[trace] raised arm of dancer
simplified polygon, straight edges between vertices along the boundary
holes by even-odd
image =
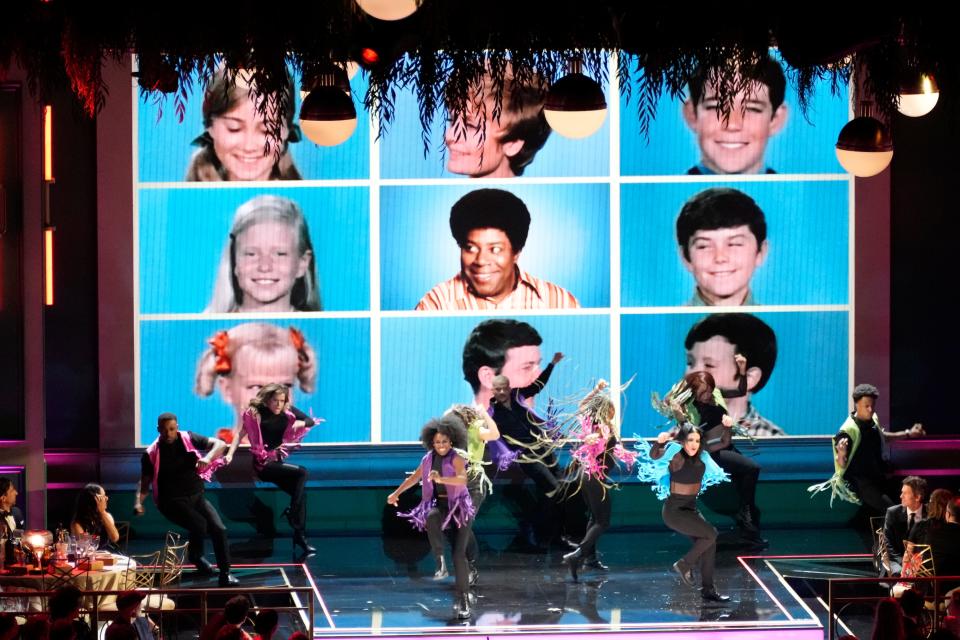
[[[135,515],[142,515],[146,512],[143,506],[143,501],[149,493],[150,487],[152,480],[151,476],[147,475],[142,475],[139,482],[136,485],[134,500],[133,511]]]
[[[415,470],[411,472],[395,491],[388,495],[386,502],[393,506],[398,506],[398,500],[400,495],[420,482],[420,477],[421,471],[419,465]]]
[[[499,429],[496,423],[481,404],[477,403],[474,407],[479,415],[484,421],[484,425],[479,430],[480,439],[485,442],[500,439],[500,434]]]

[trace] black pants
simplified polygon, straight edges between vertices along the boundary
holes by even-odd
[[[710,453],[710,455],[719,466],[730,475],[739,497],[739,508],[749,508],[753,517],[757,511],[755,501],[756,489],[761,468],[756,461],[741,454],[735,447],[731,447]]]
[[[305,487],[307,479],[307,471],[304,467],[275,461],[267,463],[257,474],[260,480],[272,483],[290,496],[289,515],[289,521],[292,528],[296,531],[303,533],[306,525],[306,494]]]
[[[476,515],[479,515],[480,508],[486,497],[482,490],[480,482],[471,482],[469,486],[469,491]],[[477,541],[471,525],[466,554],[467,561],[472,565],[475,565],[479,552]]]
[[[559,536],[562,529],[564,516],[559,504],[560,497],[558,494],[561,481],[556,463],[556,457],[551,453],[541,462],[524,462],[519,465],[526,475],[533,480],[541,493],[538,497],[538,504],[534,507],[535,511],[524,514],[528,520],[534,523],[537,530],[538,538],[541,544],[550,542]]]
[[[877,515],[885,514],[887,509],[894,504],[893,500],[884,492],[884,487],[886,483],[885,479],[881,477],[857,476],[845,476],[845,477],[864,505]]]
[[[452,537],[453,561],[457,594],[463,594],[468,592],[469,571],[466,556],[466,550],[472,538],[471,521],[458,528],[453,522],[447,533]],[[444,551],[444,532],[442,528],[443,521],[447,518],[449,512],[448,505],[445,499],[437,499],[437,507],[430,510],[427,516],[427,533],[433,554],[436,559],[443,557]]]
[[[540,490],[544,493],[555,491],[559,485],[560,480],[556,471],[556,458],[552,453],[545,458],[543,462],[522,462],[519,466],[527,476],[531,478]]]
[[[687,570],[699,566],[701,575],[701,587],[711,590],[714,586],[714,572],[717,531],[710,523],[706,521],[697,509],[696,496],[690,496],[671,494],[666,500],[662,510],[663,521],[671,529],[691,538],[694,544],[681,561]]]
[[[218,513],[201,492],[189,496],[165,499],[161,497],[157,505],[159,511],[171,522],[187,530],[189,535],[188,557],[190,561],[196,563],[204,556],[204,539],[209,534],[213,545],[218,567],[224,574],[230,570],[230,556],[225,527]]]
[[[581,487],[584,499],[590,512],[590,517],[586,531],[580,545],[584,557],[590,557],[596,555],[596,544],[602,534],[609,528],[612,509],[612,493],[606,490],[600,480],[586,476]]]

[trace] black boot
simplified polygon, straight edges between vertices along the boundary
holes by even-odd
[[[462,620],[466,620],[470,618],[472,614],[470,602],[470,597],[468,591],[461,594],[458,593],[455,608],[458,619]]]
[[[739,536],[746,547],[757,549],[765,548],[769,545],[768,541],[761,536],[758,521],[754,516],[759,514],[759,510],[749,505],[744,505],[740,509],[735,517],[739,532]]]
[[[476,585],[479,579],[479,572],[477,568],[474,563],[470,563],[469,568],[468,583],[471,588]]]
[[[759,530],[754,522],[752,512],[750,505],[742,505],[735,516],[734,519],[742,534],[747,535],[759,535]]]
[[[563,563],[568,565],[573,582],[578,582],[578,572],[580,567],[583,562],[583,556],[582,547],[577,547],[575,550],[563,555],[562,560]]]
[[[317,550],[314,546],[310,545],[305,536],[303,530],[298,529],[293,532],[293,543],[295,547],[298,546],[302,548],[304,555],[310,556],[316,554]]]

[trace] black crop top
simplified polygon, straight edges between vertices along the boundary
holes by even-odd
[[[692,458],[687,458],[682,450],[674,455],[669,464],[671,482],[694,485],[701,483],[705,472],[705,466],[699,455]],[[667,445],[665,444],[654,443],[651,449],[651,458],[656,459],[662,457]]]

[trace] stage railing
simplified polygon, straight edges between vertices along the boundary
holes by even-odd
[[[285,586],[281,587],[191,588],[157,588],[144,591],[146,604],[148,599],[168,598],[177,605],[172,609],[148,608],[144,613],[150,615],[162,628],[164,620],[183,615],[197,616],[199,629],[208,623],[210,614],[220,611],[222,607],[210,610],[209,599],[214,597],[223,602],[236,595],[245,595],[251,602],[252,608],[273,609],[280,615],[289,614],[299,619],[308,637],[312,638],[314,632],[315,592],[312,586]],[[47,612],[47,601],[56,591],[36,591],[25,589],[13,591],[5,590],[0,584],[0,610],[23,616],[30,616]],[[96,606],[106,598],[119,595],[125,591],[111,590],[97,591],[81,591],[82,596],[81,617],[86,617],[95,633],[101,621],[108,621],[116,615],[116,610],[106,610]],[[258,598],[289,595],[291,604],[263,606],[256,604]],[[186,602],[191,606],[180,606]]]

